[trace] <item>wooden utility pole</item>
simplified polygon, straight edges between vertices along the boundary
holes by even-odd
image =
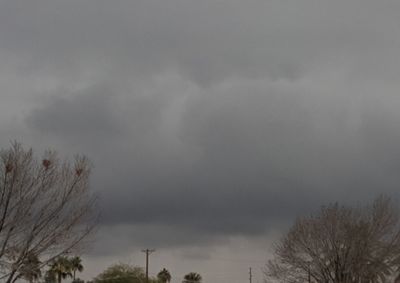
[[[252,269],[250,266],[249,271],[249,283],[252,283]]]
[[[150,250],[151,249],[146,249],[141,251],[146,254],[146,283],[149,283],[148,270],[149,272],[149,255],[155,251],[154,249]]]

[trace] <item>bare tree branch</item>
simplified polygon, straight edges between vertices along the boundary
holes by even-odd
[[[75,248],[85,240],[93,231],[98,218],[96,197],[89,190],[90,163],[85,156],[77,156],[73,163],[59,160],[56,153],[48,150],[40,160],[35,159],[31,149],[25,150],[19,143],[13,143],[11,148],[0,152],[0,265],[3,279],[10,283],[22,276],[21,272],[27,273],[27,259],[36,257],[42,266],[56,257],[64,254]]]

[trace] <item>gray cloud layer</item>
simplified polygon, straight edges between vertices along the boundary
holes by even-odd
[[[103,255],[122,252],[125,243],[163,247],[219,243],[223,237],[237,235],[258,237],[274,229],[282,229],[299,214],[308,212],[328,201],[364,201],[383,191],[398,198],[400,133],[399,91],[400,3],[396,1],[248,1],[212,1],[162,0],[131,1],[75,0],[67,1],[41,0],[33,1],[7,0],[0,3],[0,81],[2,102],[0,108],[1,146],[15,138],[39,148],[46,144],[69,154],[77,151],[89,154],[95,164],[93,187],[102,194],[104,232],[94,253]],[[127,233],[126,240],[114,241],[111,227]],[[104,248],[111,242],[114,248]]]

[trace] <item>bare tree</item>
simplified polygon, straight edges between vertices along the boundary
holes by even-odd
[[[92,232],[97,221],[96,197],[89,192],[89,182],[90,168],[88,160],[83,156],[77,156],[73,162],[59,160],[55,152],[47,151],[41,159],[35,159],[32,149],[26,150],[18,143],[14,143],[9,149],[1,151],[0,156],[0,266],[3,274],[1,278],[8,283],[12,282],[15,278],[27,273],[26,264],[30,257],[40,258],[41,265],[45,265],[55,258],[69,252],[78,247]]]
[[[274,258],[268,262],[265,272],[266,278],[288,283],[307,282],[344,283],[385,282],[397,272],[400,265],[400,225],[398,212],[388,197],[381,196],[374,201],[372,205],[355,208],[341,206],[334,204],[321,208],[319,214],[298,218],[294,225],[275,247]]]

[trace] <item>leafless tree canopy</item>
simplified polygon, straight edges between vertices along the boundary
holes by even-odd
[[[294,225],[275,248],[274,260],[269,261],[265,271],[266,279],[282,282],[324,282],[328,283],[332,282],[339,283],[355,282],[359,283],[368,282],[387,282],[394,274],[398,272],[400,251],[400,232],[398,212],[388,197],[381,196],[374,201],[372,205],[358,208],[345,207],[334,204],[321,208],[319,214],[297,219]]]
[[[40,259],[41,264],[45,264],[55,257],[69,252],[80,244],[92,232],[95,225],[97,216],[96,207],[96,199],[89,191],[88,180],[90,173],[90,168],[87,158],[78,155],[73,162],[59,160],[55,152],[48,150],[40,160],[35,158],[31,149],[25,150],[19,143],[14,143],[10,149],[2,150],[0,154],[0,266],[3,274],[1,278],[5,279],[9,283],[26,271],[27,262],[31,258]]]

